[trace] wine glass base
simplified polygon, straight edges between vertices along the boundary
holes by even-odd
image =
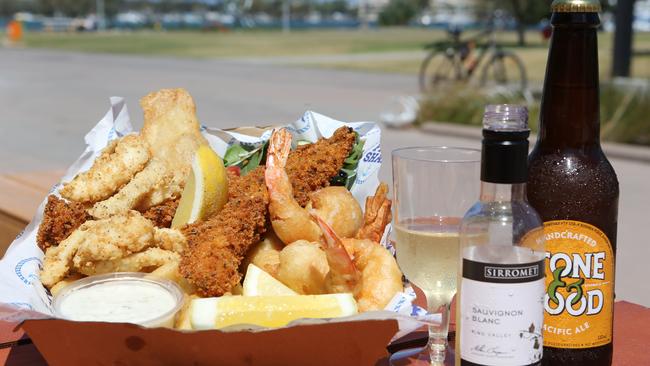
[[[431,363],[428,346],[423,346],[425,347],[410,348],[398,351],[391,355],[389,359],[389,365],[394,366],[427,366],[431,365],[440,366],[453,366],[455,362],[455,354],[453,348],[447,347],[446,356],[444,363]]]

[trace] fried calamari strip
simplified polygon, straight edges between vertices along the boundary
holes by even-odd
[[[165,250],[160,248],[152,247],[140,252],[129,255],[125,257],[111,260],[95,261],[88,265],[84,266],[78,268],[79,272],[88,276],[116,272],[144,272],[158,268],[169,263],[179,262],[180,258],[179,254],[169,250]]]
[[[90,169],[77,175],[73,180],[65,184],[60,191],[61,195],[68,200],[87,203],[92,203],[106,199],[131,180],[135,174],[142,170],[151,157],[147,142],[142,139],[138,135],[132,134],[111,142],[94,162]]]
[[[129,257],[134,254],[143,252],[150,248],[159,248],[165,251],[174,252],[180,252],[185,249],[187,241],[181,233],[175,230],[155,228],[151,222],[143,217],[137,211],[130,211],[126,214],[95,221],[88,221],[83,224],[57,246],[49,247],[46,252],[40,277],[43,285],[50,287],[57,283],[65,277],[72,271],[85,274],[98,273],[97,264],[104,263],[102,268],[116,267],[119,261]]]
[[[51,246],[55,246],[65,239],[76,229],[85,222],[92,218],[87,213],[83,204],[75,202],[67,202],[54,195],[50,195],[47,202],[44,210],[43,219],[39,227],[37,238],[38,246],[44,251]]]
[[[188,248],[182,255],[180,270],[182,275],[197,287],[198,293],[203,296],[219,296],[230,291],[240,280],[239,266],[245,254],[252,245],[260,241],[262,235],[266,230],[269,199],[264,180],[264,166],[260,166],[245,176],[239,178],[234,174],[229,174],[229,201],[219,213],[205,221],[190,225],[183,229],[189,243]],[[310,193],[328,185],[330,180],[339,172],[354,143],[355,135],[350,129],[345,127],[337,130],[330,139],[321,139],[316,143],[300,147],[289,155],[287,171],[297,199],[302,205],[306,204]]]
[[[107,218],[113,215],[123,214],[132,209],[143,211],[169,200],[179,198],[191,169],[191,164],[195,153],[199,146],[207,143],[200,131],[200,125],[196,117],[194,101],[185,89],[164,89],[141,98],[141,103],[145,117],[144,124],[140,136],[149,146],[152,156],[147,165],[114,195],[107,199],[96,203],[90,212],[93,217],[100,218]]]

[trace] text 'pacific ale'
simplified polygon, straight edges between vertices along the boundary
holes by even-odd
[[[544,365],[598,366],[611,364],[617,216],[619,190],[616,174],[600,147],[599,95],[597,34],[600,6],[597,0],[555,0],[552,5],[553,14],[551,20],[553,31],[547,65],[540,115],[540,126],[538,140],[529,158],[528,199],[543,219],[546,244],[546,281],[544,333]]]

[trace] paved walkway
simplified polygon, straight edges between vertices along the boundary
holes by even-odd
[[[170,59],[122,56],[90,55],[49,51],[0,49],[0,112],[1,120],[0,151],[17,158],[0,160],[0,170],[51,167],[72,161],[82,150],[83,136],[103,115],[108,108],[108,98],[113,95],[126,96],[133,120],[142,121],[141,112],[137,104],[138,99],[150,91],[166,87],[183,87],[189,90],[196,99],[199,118],[205,124],[220,127],[280,123],[297,119],[308,109],[346,120],[377,119],[384,106],[396,95],[417,92],[416,82],[412,77],[400,75],[385,75],[264,65],[226,61]]]
[[[197,101],[199,118],[205,124],[219,127],[279,123],[295,120],[308,108],[341,120],[376,120],[388,101],[395,95],[416,93],[416,80],[408,76],[311,69],[248,62],[168,59],[124,56],[90,55],[49,51],[0,49],[0,120],[0,172],[21,170],[50,169],[68,166],[83,151],[83,135],[101,118],[108,108],[108,98],[113,95],[125,96],[137,126],[142,119],[137,100],[148,92],[165,87],[186,87]],[[649,227],[648,209],[650,205],[648,186],[650,179],[650,165],[621,159],[612,159],[621,183],[617,278],[617,298],[650,306],[650,246],[645,229]],[[390,160],[387,152],[398,147],[412,145],[447,145],[479,147],[479,139],[451,137],[414,130],[384,130],[383,145],[385,163],[381,173],[382,180],[390,181]]]

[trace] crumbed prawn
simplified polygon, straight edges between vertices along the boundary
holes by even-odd
[[[321,235],[320,229],[312,220],[309,214],[294,198],[293,188],[285,168],[291,147],[291,134],[285,129],[279,129],[272,134],[268,148],[267,163],[265,174],[265,183],[269,193],[269,214],[271,223],[275,233],[286,245],[298,240],[317,241]]]
[[[379,242],[383,236],[386,227],[392,220],[391,206],[392,202],[387,198],[388,186],[382,182],[376,190],[375,195],[367,198],[365,206],[364,223],[355,236],[358,239],[368,239],[374,242]]]

